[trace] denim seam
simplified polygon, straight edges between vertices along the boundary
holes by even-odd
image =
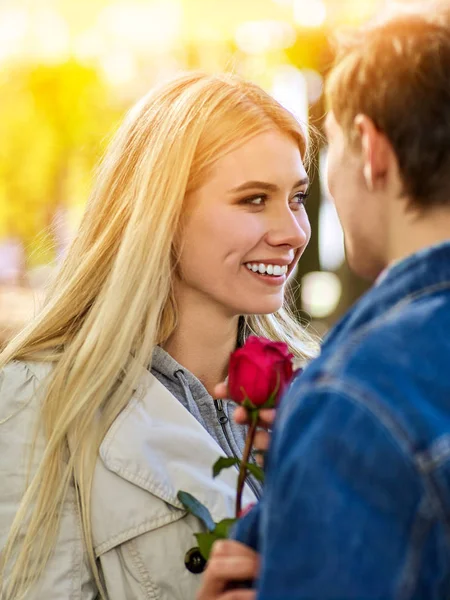
[[[408,305],[421,298],[443,290],[450,290],[450,282],[443,282],[432,285],[404,297],[388,309],[382,314],[367,322],[359,327],[353,332],[349,333],[349,339],[340,345],[340,351],[336,354],[334,358],[328,358],[324,369],[334,371],[345,359],[345,350],[359,341],[363,337],[382,324],[386,323],[395,318],[399,311],[403,310],[406,305]]]
[[[408,547],[404,564],[402,569],[397,587],[397,593],[395,597],[399,600],[409,600],[414,597],[414,594],[417,588],[418,576],[425,538],[431,527],[431,521],[428,516],[428,501],[425,496],[420,504],[411,528]]]
[[[391,437],[399,448],[410,460],[416,474],[419,475],[414,457],[414,446],[409,436],[392,414],[366,390],[361,389],[357,384],[347,378],[343,380],[339,380],[330,375],[326,374],[310,384],[310,390],[305,388],[303,392],[305,396],[311,391],[317,393],[327,391],[331,393],[338,393],[353,402],[358,404],[366,410],[379,422],[383,425],[384,429],[388,431]]]
[[[424,473],[430,472],[448,460],[450,456],[450,434],[445,434],[436,439],[427,450],[417,454],[417,459],[419,467]],[[444,449],[442,448],[444,440],[449,442]]]
[[[446,509],[445,505],[442,501],[438,486],[436,484],[435,479],[432,472],[431,473],[423,474],[427,487],[430,491],[431,499],[434,510],[437,514],[437,518],[442,522],[445,534],[447,538],[447,542],[450,546],[450,515]]]
[[[435,500],[434,504],[436,511],[444,525],[444,528],[450,545],[450,515],[441,499],[438,486],[435,480],[434,471],[450,457],[450,443],[443,448],[443,440],[450,440],[449,434],[437,438],[427,451],[416,454],[416,461],[419,469],[431,490]],[[433,454],[433,447],[435,451]]]

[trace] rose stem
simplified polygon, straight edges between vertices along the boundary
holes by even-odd
[[[258,412],[254,411],[251,415],[251,421],[247,435],[243,454],[240,466],[238,479],[236,500],[235,513],[236,518],[239,518],[242,506],[242,495],[247,472],[247,466],[256,431],[258,419]]]

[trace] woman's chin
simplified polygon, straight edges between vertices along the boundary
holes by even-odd
[[[246,305],[240,313],[240,314],[245,315],[266,315],[274,313],[281,309],[283,305],[283,298],[273,298],[265,300],[261,298],[252,303],[246,303]]]

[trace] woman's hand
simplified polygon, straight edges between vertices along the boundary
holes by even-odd
[[[264,459],[264,454],[268,449],[270,441],[270,428],[272,427],[275,417],[275,409],[261,409],[259,412],[259,418],[258,427],[262,428],[256,432],[254,443],[254,447],[257,453],[256,460],[259,465],[263,467]],[[238,406],[234,413],[234,420],[239,424],[249,424],[249,416],[247,411],[243,406]],[[226,383],[225,382],[215,386],[215,397],[224,399],[228,397],[228,392]]]
[[[231,540],[220,540],[214,544],[204,574],[202,584],[197,596],[197,600],[255,600],[257,591],[250,589],[229,589],[228,585],[238,582],[256,579],[259,571],[259,555],[252,549],[238,542]]]

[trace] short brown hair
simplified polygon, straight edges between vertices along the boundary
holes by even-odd
[[[396,154],[404,186],[404,193],[415,203],[423,207],[450,204],[450,20],[445,17],[432,21],[418,14],[399,16],[362,31],[340,50],[335,66],[329,76],[327,84],[327,98],[329,107],[351,142],[356,142],[355,115],[362,113],[372,119],[376,127],[387,136]]]

